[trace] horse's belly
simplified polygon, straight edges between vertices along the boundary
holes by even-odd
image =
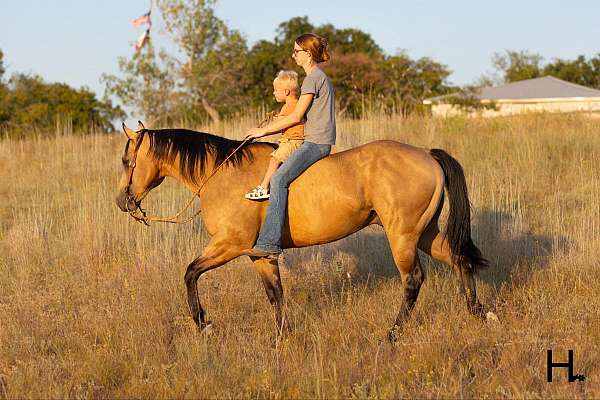
[[[291,187],[288,203],[288,217],[282,240],[283,247],[298,247],[325,243],[340,239],[366,226],[371,216],[371,208],[361,198],[360,191],[355,188],[335,185],[309,191],[296,191]]]

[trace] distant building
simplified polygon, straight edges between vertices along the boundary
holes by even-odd
[[[495,109],[482,109],[474,112],[482,116],[500,116],[536,112],[600,112],[600,90],[590,88],[572,83],[550,76],[539,78],[519,81],[496,87],[485,87],[477,90],[473,96],[483,104],[495,104]],[[423,104],[430,105],[433,116],[447,116],[465,113],[463,109],[451,103],[450,99],[457,96],[455,93],[423,100]]]

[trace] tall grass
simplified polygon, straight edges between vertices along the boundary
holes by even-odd
[[[372,114],[361,120],[338,120],[338,151],[377,139],[393,139],[421,146],[444,148],[463,163],[474,208],[473,229],[475,240],[493,264],[477,280],[480,299],[500,316],[500,324],[483,324],[471,317],[459,292],[457,277],[445,266],[432,263],[422,254],[427,276],[412,317],[396,347],[382,341],[399,308],[401,287],[383,231],[373,227],[331,245],[286,251],[282,274],[292,332],[282,339],[276,339],[272,312],[259,278],[245,257],[204,275],[199,283],[202,300],[215,327],[210,335],[200,335],[188,315],[182,276],[188,263],[200,254],[208,239],[200,221],[181,226],[157,225],[147,228],[134,222],[113,204],[124,141],[122,135],[64,136],[0,142],[0,398],[212,397],[311,398],[425,397],[468,398],[577,398],[600,397],[600,268],[600,138],[598,121],[579,115],[538,115],[491,119],[410,119]],[[165,182],[145,201],[148,208],[164,215],[178,211],[190,194],[173,182]],[[546,383],[546,349],[553,349],[556,361],[566,361],[567,349],[575,350],[575,372],[587,375],[584,383],[567,383],[566,371],[555,371],[553,383]],[[241,137],[255,119],[248,117],[200,128],[229,137]]]

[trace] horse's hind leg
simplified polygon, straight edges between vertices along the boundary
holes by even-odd
[[[418,248],[435,259],[451,266],[459,274],[461,281],[461,290],[465,297],[468,309],[472,314],[478,317],[484,317],[485,313],[483,305],[477,300],[476,288],[472,270],[470,268],[462,267],[455,263],[452,258],[452,253],[447,241],[442,233],[440,232],[436,221],[433,221],[424,232],[421,237],[418,243]]]
[[[463,293],[464,293],[469,311],[474,315],[480,318],[485,318],[486,314],[484,307],[477,299],[475,283],[472,270],[466,267],[462,267],[460,268]]]
[[[259,274],[264,285],[267,296],[271,304],[274,308],[277,328],[279,335],[283,332],[285,322],[282,309],[283,301],[283,289],[281,283],[280,275],[279,271],[278,260],[267,258],[257,258],[251,257],[255,267]]]
[[[416,251],[416,243],[408,238],[408,235],[395,237],[386,229],[395,263],[400,273],[403,287],[402,303],[395,322],[388,334],[389,341],[396,341],[400,333],[403,324],[409,316],[411,311],[414,307],[416,301],[425,276]]]
[[[414,308],[421,286],[425,278],[424,272],[421,266],[418,254],[415,253],[414,260],[414,265],[410,272],[400,272],[403,286],[403,296],[402,303],[394,324],[388,333],[388,337],[391,342],[397,341],[404,323],[408,318],[412,309]]]

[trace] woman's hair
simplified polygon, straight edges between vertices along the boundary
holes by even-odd
[[[291,90],[297,93],[298,91],[298,73],[294,71],[290,70],[280,70],[274,80],[282,83],[286,88]]]
[[[329,60],[330,56],[327,49],[328,45],[328,41],[324,38],[317,35],[313,33],[306,33],[308,34],[303,34],[297,37],[295,41],[302,49],[308,51],[311,55],[313,59],[316,63],[324,62]]]

